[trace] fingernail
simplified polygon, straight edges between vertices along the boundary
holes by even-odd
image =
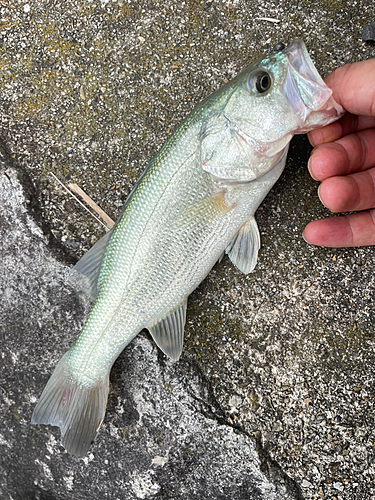
[[[305,235],[305,231],[302,232],[302,237],[306,244],[316,246],[308,240]]]
[[[312,146],[315,146],[316,144],[316,142],[314,140],[315,131],[314,130],[309,132],[308,132],[307,136],[309,141]]]
[[[321,194],[321,183],[318,188],[317,193],[320,201],[324,206],[324,202],[322,201]]]
[[[307,239],[305,234],[305,230],[303,230],[302,235],[302,237],[305,242],[306,243],[310,245],[313,245],[313,243],[312,243]]]
[[[318,180],[314,175],[312,172],[312,164],[311,166],[312,155],[314,151],[315,150],[313,150],[308,161],[307,168],[308,166],[308,170],[312,178],[316,181]]]
[[[302,232],[302,237],[305,242],[309,244],[310,242],[306,239],[305,235],[305,231]]]
[[[309,245],[311,245],[315,247],[317,246],[322,247],[322,245],[318,245],[314,243],[313,243],[306,238],[305,233],[305,229],[302,233],[302,237],[305,242]]]

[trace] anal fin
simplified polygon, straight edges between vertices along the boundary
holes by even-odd
[[[187,299],[179,307],[152,326],[147,327],[151,334],[155,342],[164,353],[174,361],[178,360],[182,352],[184,329],[186,318]]]
[[[234,265],[245,274],[249,274],[255,267],[257,262],[258,251],[260,247],[260,236],[257,224],[253,215],[240,229],[226,250],[226,252]]]

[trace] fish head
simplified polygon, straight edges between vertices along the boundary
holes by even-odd
[[[238,76],[217,92],[216,101],[217,105],[213,105],[213,112],[202,134],[201,147],[202,168],[217,177],[243,182],[255,179],[263,175],[276,165],[283,156],[294,134],[304,133],[327,124],[338,119],[344,112],[343,108],[333,100],[331,89],[326,85],[313,64],[303,41],[296,39],[286,48],[279,43],[272,52],[260,58],[242,72]]]

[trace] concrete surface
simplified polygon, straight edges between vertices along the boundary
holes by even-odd
[[[6,499],[193,498],[284,499],[371,499],[375,496],[374,367],[374,253],[372,248],[334,250],[309,247],[300,236],[307,221],[327,215],[316,195],[317,185],[305,170],[310,148],[304,137],[294,139],[285,172],[257,213],[263,244],[257,269],[248,277],[241,275],[225,258],[189,299],[185,347],[181,362],[173,366],[158,352],[146,334],[138,337],[115,363],[106,420],[87,458],[74,460],[60,446],[58,429],[30,426],[31,411],[56,362],[74,340],[87,312],[87,305],[69,281],[69,267],[105,230],[55,184],[49,172],[66,182],[77,182],[114,220],[139,174],[180,121],[194,105],[273,44],[301,35],[323,77],[340,64],[374,56],[374,43],[361,41],[362,27],[374,20],[374,2],[365,0],[349,3],[338,1],[221,2],[133,1],[52,2],[3,0],[0,4],[0,138],[1,172],[0,209],[1,254],[0,363],[0,445],[1,449],[0,496]],[[260,20],[267,17],[281,22]]]

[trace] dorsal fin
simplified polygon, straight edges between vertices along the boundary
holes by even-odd
[[[234,265],[245,274],[249,274],[255,267],[257,262],[258,251],[260,247],[260,236],[257,224],[253,215],[240,229],[226,250],[226,252]]]
[[[164,353],[174,361],[178,360],[182,352],[184,329],[186,318],[187,299],[178,308],[159,321],[151,327],[147,327],[151,334],[155,342]]]
[[[110,238],[113,232],[113,228],[92,246],[93,247],[86,252],[76,264],[73,269],[82,275],[88,278],[90,282],[90,287],[89,292],[93,299],[96,299],[98,292],[98,279],[106,248]]]

